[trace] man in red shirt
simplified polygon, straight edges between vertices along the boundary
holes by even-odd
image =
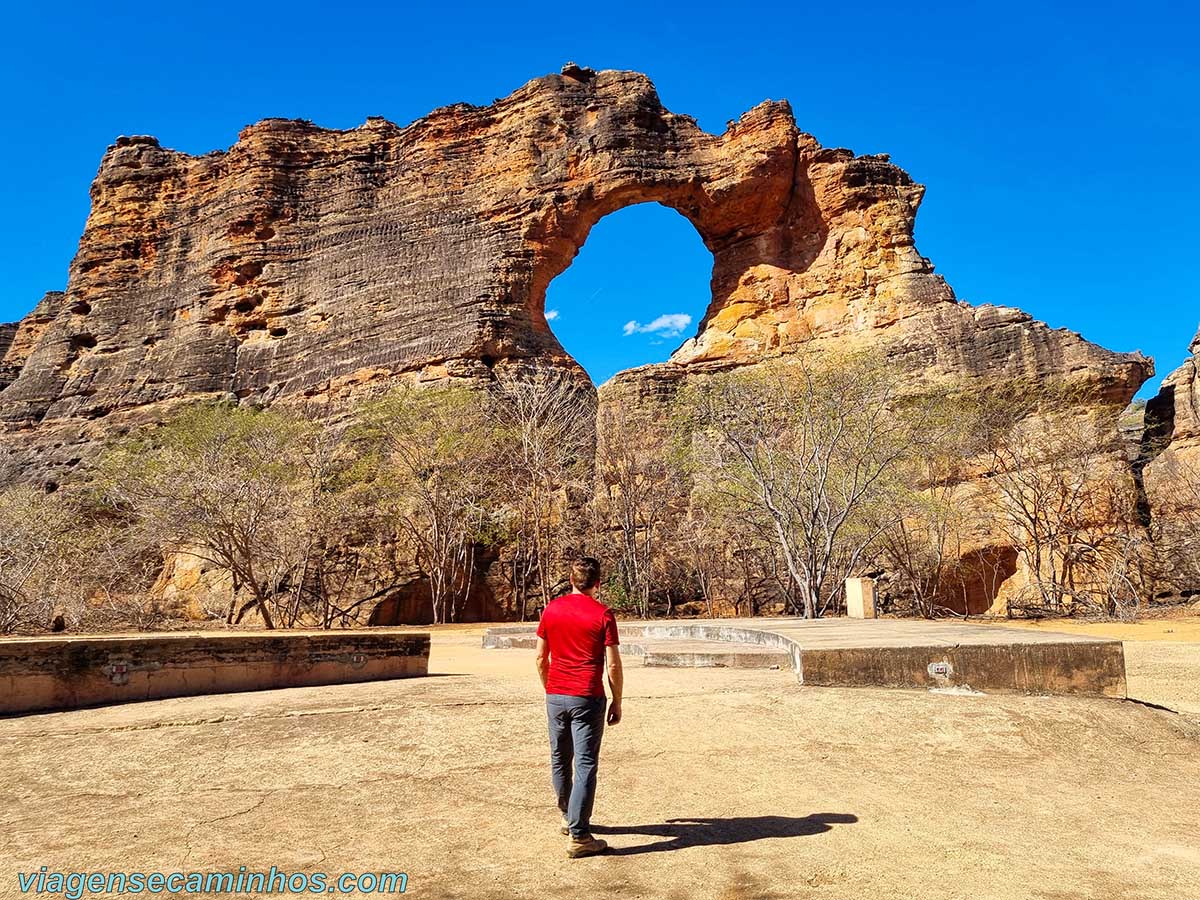
[[[613,612],[594,598],[600,581],[600,564],[593,558],[581,558],[572,565],[570,578],[573,592],[553,600],[545,607],[537,632],[537,669],[545,690],[551,750],[552,783],[563,818],[562,832],[569,835],[568,857],[575,858],[598,854],[607,849],[607,843],[590,835],[590,822],[596,787],[599,752],[605,723],[613,725],[620,723],[623,677],[616,621]],[[605,716],[606,698],[602,678],[606,665],[612,698]]]

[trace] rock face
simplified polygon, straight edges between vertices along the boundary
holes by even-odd
[[[1143,479],[1148,512],[1160,538],[1178,549],[1178,557],[1170,566],[1176,585],[1194,595],[1200,595],[1200,534],[1196,531],[1200,521],[1200,331],[1190,344],[1191,357],[1165,378],[1157,395],[1146,404],[1146,426],[1143,441]]]
[[[1157,455],[1161,453],[1179,454],[1200,459],[1200,330],[1190,344],[1191,357],[1164,379],[1157,395],[1147,403],[1146,415],[1147,425],[1147,442],[1151,454]]]
[[[664,367],[636,370],[621,378],[654,381],[785,353],[809,342],[873,346],[921,374],[986,379],[1023,375],[1080,378],[1108,399],[1128,400],[1152,370],[1147,358],[1110,352],[1012,309],[963,305],[913,244],[913,222],[924,190],[885,157],[825,149],[797,127],[787,103],[765,101],[715,136],[663,108],[649,79],[633,72],[595,72],[573,66],[529,83],[490,107],[450,106],[404,128],[376,118],[351,131],[329,131],[306,122],[269,119],[245,129],[232,149],[196,157],[162,148],[152,137],[122,137],[105,155],[91,191],[93,204],[64,295],[51,295],[15,329],[0,332],[5,364],[0,379],[0,429],[28,479],[57,480],[108,436],[198,397],[230,395],[247,400],[335,403],[399,377],[488,379],[543,365],[579,370],[549,330],[543,307],[547,284],[570,264],[598,219],[624,206],[652,200],[676,209],[692,222],[714,256],[711,305],[696,335]]]
[[[19,323],[0,325],[0,392],[17,378],[25,363],[46,330],[63,306],[63,292],[48,292],[32,311]]]

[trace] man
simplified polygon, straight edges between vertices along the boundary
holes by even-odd
[[[544,609],[537,632],[537,669],[545,690],[550,737],[552,782],[562,816],[562,833],[569,836],[568,855],[571,859],[599,854],[607,850],[607,843],[590,835],[590,822],[595,794],[599,753],[605,723],[616,726],[621,720],[623,673],[616,622],[612,611],[594,598],[600,582],[600,565],[594,558],[581,558],[572,565],[570,578],[573,592],[555,599]],[[606,697],[602,681],[606,663],[612,698],[605,716]]]

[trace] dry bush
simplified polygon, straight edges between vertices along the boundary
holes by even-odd
[[[1125,617],[1136,615],[1146,537],[1137,520],[1135,486],[1123,455],[1117,425],[1121,409],[1089,401],[1090,397],[1058,385],[1016,385],[985,398],[980,414],[980,453],[986,463],[984,492],[998,523],[1020,556],[1029,583],[1010,606],[1035,608],[1053,614],[1087,612]]]
[[[695,412],[698,476],[707,483],[703,490],[742,511],[747,526],[770,533],[805,614],[810,619],[838,606],[845,578],[862,570],[880,536],[898,520],[902,465],[921,439],[921,409],[899,402],[899,380],[892,371],[867,356],[802,356],[714,378],[693,391],[690,400]]]
[[[161,612],[147,600],[147,592],[160,560],[134,539],[129,525],[119,517],[63,492],[47,493],[27,485],[15,485],[0,492],[0,633],[39,632],[56,627],[63,630],[112,630],[116,628],[146,629],[160,623]]]

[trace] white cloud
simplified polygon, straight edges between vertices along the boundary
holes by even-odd
[[[559,311],[555,309],[546,310],[545,317],[547,321],[553,321],[559,318]]]
[[[679,335],[690,326],[692,319],[691,315],[680,313],[661,315],[647,324],[642,324],[635,320],[631,320],[623,326],[623,332],[626,337],[638,333],[657,333],[665,337],[674,337]]]

